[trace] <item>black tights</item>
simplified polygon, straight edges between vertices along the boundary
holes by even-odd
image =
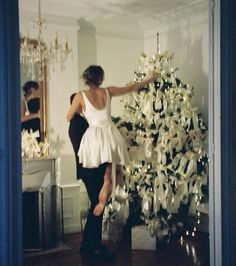
[[[101,168],[96,169],[97,171],[90,169],[88,169],[88,173],[87,175],[83,175],[82,179],[84,183],[87,190],[88,196],[90,200],[91,204],[89,212],[87,218],[87,220],[83,234],[83,240],[82,238],[81,248],[82,248],[89,251],[95,250],[99,248],[101,244],[101,239],[102,225],[103,213],[99,216],[95,216],[93,213],[95,206],[98,204],[99,200],[99,193],[103,185],[104,179],[104,175],[106,167],[107,166],[103,165],[99,167]]]

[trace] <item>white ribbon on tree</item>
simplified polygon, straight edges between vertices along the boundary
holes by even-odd
[[[151,138],[147,138],[145,141],[145,156],[148,160],[149,159],[152,157],[153,144],[151,143],[153,143],[153,139]]]

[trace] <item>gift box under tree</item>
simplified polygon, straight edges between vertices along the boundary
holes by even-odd
[[[102,240],[112,241],[115,242],[120,241],[123,237],[123,225],[121,224],[109,221],[110,222],[105,221],[103,222],[102,231]]]
[[[156,250],[156,243],[157,245],[156,235],[151,235],[150,231],[147,226],[143,225],[139,225],[141,226],[136,226],[132,227],[131,232],[131,247],[134,251],[134,249],[143,250]]]

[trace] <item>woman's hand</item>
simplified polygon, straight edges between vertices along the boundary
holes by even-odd
[[[157,78],[161,75],[155,71],[157,70],[152,70],[150,69],[147,74],[147,75],[146,79],[150,79],[150,83],[152,81],[157,80]]]

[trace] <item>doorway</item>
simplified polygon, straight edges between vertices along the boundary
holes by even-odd
[[[215,173],[216,175],[210,186],[210,190],[212,187],[212,194],[210,194],[210,231],[213,238],[211,238],[211,261],[212,265],[222,265],[221,251],[222,249],[221,244],[222,240],[221,227],[221,220],[219,220],[221,216],[221,203],[222,199],[220,199],[221,191],[220,187],[221,179],[220,175],[221,171],[220,166],[220,136],[215,133],[220,132],[219,115],[216,116],[217,108],[214,108],[213,102],[210,105],[211,110],[210,113],[213,118],[214,123],[211,126],[214,131],[211,136],[210,141],[215,140],[211,143],[215,144],[209,148],[216,152],[211,152],[212,164],[210,168],[212,179]],[[215,86],[219,86],[220,82],[219,81],[220,75],[216,74],[221,72],[215,67],[218,62],[219,64],[219,54],[220,42],[216,34],[220,32],[219,17],[220,19],[220,1],[213,2],[214,6],[214,18],[211,25],[210,30],[212,39],[211,39],[210,43],[214,44],[214,47],[211,61],[214,68],[211,69],[213,77],[210,78],[211,82],[212,90],[210,93],[213,97],[212,99],[210,96],[210,101],[216,100],[217,105],[217,98],[219,102],[220,89],[215,94]],[[20,210],[20,201],[16,202],[7,203],[9,207],[13,212],[17,209]],[[19,238],[20,236],[21,227],[19,223],[9,223],[12,227],[17,228],[15,233]],[[18,158],[17,164],[18,168],[16,176],[20,177],[21,173],[20,168],[21,160]],[[16,1],[12,1],[12,6],[11,10],[18,10]],[[11,249],[18,255],[19,253],[19,245],[17,244],[16,248]],[[10,241],[12,245],[14,244],[13,239],[6,241],[4,236],[2,243]],[[6,186],[6,191],[11,194],[8,186]],[[5,211],[2,208],[3,216],[1,217],[5,217]],[[5,121],[4,127],[9,126],[7,122]],[[209,13],[212,14],[212,10],[209,6]],[[5,139],[9,139],[9,137],[5,136]],[[20,151],[19,144],[18,146],[18,151]],[[13,257],[20,257],[17,255],[17,256],[13,255]],[[20,186],[19,188],[17,184],[18,190],[20,190]],[[10,217],[6,217],[7,221]],[[14,207],[19,206],[19,209]],[[7,195],[3,193],[2,196]],[[8,95],[5,96],[10,98]],[[1,8],[0,10],[5,10]],[[210,15],[211,19],[213,17]],[[18,60],[15,58],[16,62]],[[8,168],[10,171],[10,166]],[[5,256],[0,256],[3,258]]]

